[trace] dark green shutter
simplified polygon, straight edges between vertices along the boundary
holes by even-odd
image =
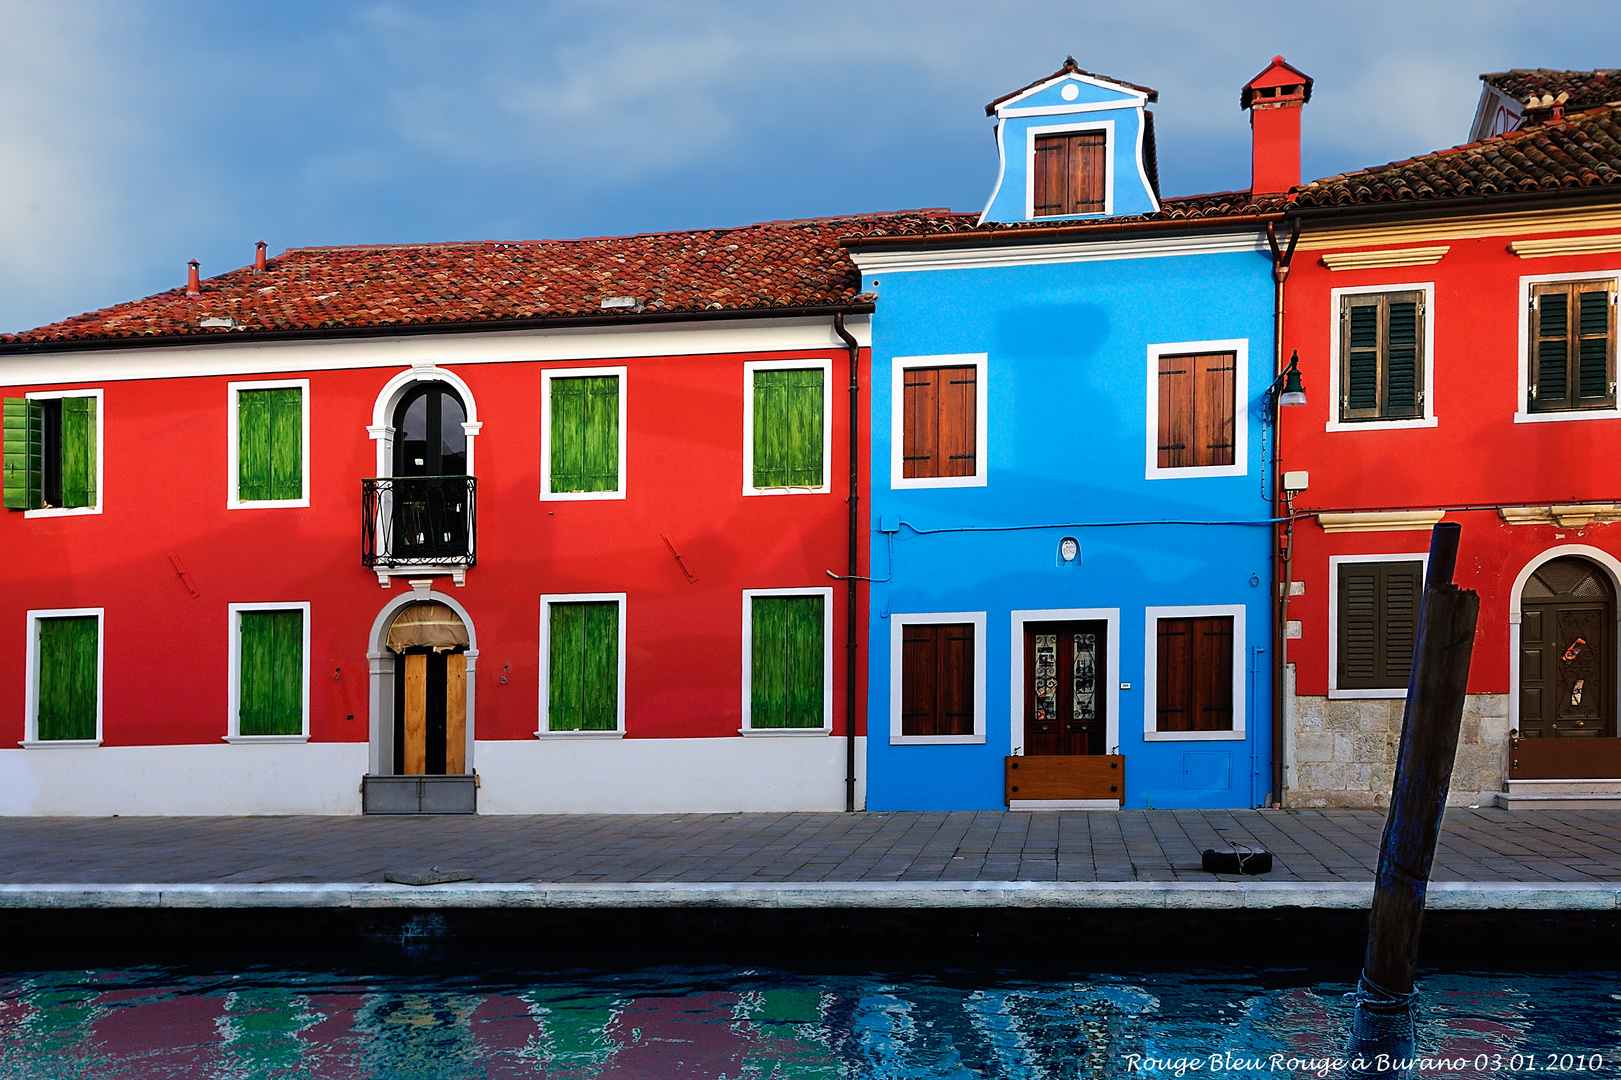
[[[96,402],[94,397],[65,397],[60,400],[61,414],[61,453],[62,501],[64,507],[90,507],[96,505]]]
[[[88,740],[96,738],[98,641],[98,619],[95,615],[39,619],[38,625],[39,666],[37,736],[41,740]]]
[[[24,399],[7,399],[3,403],[3,422],[4,470],[3,493],[4,506],[11,509],[36,509],[42,506],[42,433],[41,410],[37,403]]]
[[[824,599],[819,596],[791,596],[783,597],[755,597],[752,602],[751,728],[805,728],[824,726],[823,690],[825,670],[824,629]]]
[[[551,382],[551,491],[556,492],[616,491],[619,485],[619,381],[617,376],[554,378]]]
[[[606,602],[556,603],[550,605],[549,656],[548,730],[556,731],[613,731],[618,729],[618,603]]]
[[[1404,689],[1408,683],[1416,638],[1424,565],[1418,561],[1400,562],[1341,563],[1338,584],[1338,689]]]
[[[757,488],[794,487],[820,487],[823,482],[823,448],[824,378],[821,369],[801,370],[764,370],[754,372],[753,431],[753,486]]]
[[[1387,398],[1386,415],[1392,419],[1420,415],[1420,397],[1422,389],[1418,382],[1419,365],[1418,303],[1411,300],[1398,302],[1393,300],[1388,306],[1386,394]]]
[[[1346,403],[1347,415],[1378,411],[1378,305],[1374,303],[1351,306],[1349,324],[1349,349],[1346,371]]]
[[[1547,292],[1540,295],[1536,315],[1537,348],[1535,357],[1536,371],[1532,408],[1560,409],[1568,406],[1568,385],[1566,376],[1568,364],[1568,296],[1563,292]]]
[[[1423,416],[1424,381],[1423,360],[1425,312],[1422,292],[1406,292],[1350,296],[1342,298],[1341,421],[1408,419]]]
[[[299,610],[240,611],[240,660],[239,735],[303,735],[303,612]]]
[[[303,497],[302,456],[303,416],[302,388],[294,387],[238,391],[238,441],[239,501],[297,500]]]
[[[1610,336],[1609,332],[1610,294],[1606,291],[1579,291],[1577,361],[1578,396],[1582,405],[1607,406],[1613,402],[1609,370]]]

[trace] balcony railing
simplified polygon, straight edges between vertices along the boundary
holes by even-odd
[[[362,519],[363,541],[362,563],[367,567],[472,566],[476,560],[476,476],[431,476],[427,477],[391,477],[364,479]]]

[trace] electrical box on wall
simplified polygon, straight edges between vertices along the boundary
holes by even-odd
[[[1288,471],[1283,474],[1282,487],[1286,492],[1295,493],[1306,490],[1309,485],[1309,475],[1307,471]]]

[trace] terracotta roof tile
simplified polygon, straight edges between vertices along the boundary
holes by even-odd
[[[980,224],[978,213],[939,214],[923,218],[903,217],[873,218],[851,233],[852,238],[873,238],[893,236],[922,236],[952,233],[995,234],[1059,228],[1080,233],[1093,229],[1103,231],[1119,225],[1153,221],[1217,222],[1223,219],[1240,219],[1282,213],[1288,205],[1287,195],[1253,197],[1248,190],[1165,198],[1161,202],[1161,209],[1154,213],[1097,219],[1040,219],[1024,222]]]
[[[1504,91],[1523,104],[1532,95],[1568,93],[1567,110],[1580,110],[1621,101],[1621,69],[1600,69],[1589,71],[1573,71],[1542,69],[1515,69],[1508,71],[1481,75],[1480,80]]]

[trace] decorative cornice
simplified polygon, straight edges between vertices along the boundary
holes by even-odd
[[[1299,249],[1321,251],[1352,246],[1429,242],[1560,231],[1621,229],[1621,211],[1611,207],[1596,209],[1565,208],[1505,213],[1475,213],[1431,220],[1396,223],[1381,221],[1359,225],[1351,222],[1327,224],[1309,220],[1298,245]]]
[[[1236,234],[1183,237],[1111,239],[1082,242],[1007,243],[1003,245],[968,248],[941,248],[931,246],[897,250],[893,248],[851,250],[849,255],[863,274],[893,272],[983,268],[1184,256],[1194,256],[1268,251],[1268,246],[1261,231],[1245,231]]]
[[[1445,510],[1421,511],[1322,513],[1317,515],[1319,524],[1325,532],[1358,532],[1417,531],[1430,529],[1444,517]]]
[[[1564,528],[1580,528],[1590,524],[1621,521],[1621,505],[1613,503],[1591,503],[1539,506],[1505,507],[1498,509],[1503,521],[1511,525],[1552,525]]]
[[[1327,253],[1321,256],[1321,264],[1333,271],[1436,264],[1450,249],[1449,245],[1429,247],[1366,251],[1356,251]]]
[[[1561,255],[1621,252],[1621,234],[1569,237],[1539,240],[1523,240],[1510,242],[1507,249],[1512,253],[1523,258],[1540,258]]]

